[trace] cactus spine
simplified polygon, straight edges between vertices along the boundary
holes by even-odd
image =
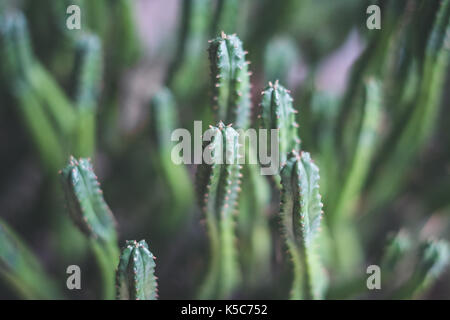
[[[123,249],[121,255],[116,276],[117,294],[117,299],[124,300],[157,300],[157,279],[154,274],[155,270],[155,257],[149,250],[147,243],[143,240],[138,242],[134,240],[135,241],[126,241],[126,245]]]

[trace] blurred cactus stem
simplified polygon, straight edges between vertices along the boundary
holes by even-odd
[[[117,235],[115,225],[115,221],[111,211],[104,200],[102,191],[89,159],[85,159],[81,158],[77,160],[71,156],[69,163],[61,172],[63,188],[64,188],[66,201],[70,216],[78,228],[90,239],[92,248],[96,256],[101,272],[103,279],[103,295],[105,299],[114,299],[115,295],[114,281],[115,277],[115,268],[118,264],[119,256],[119,249],[117,245]]]
[[[191,97],[204,83],[198,76],[203,70],[205,59],[205,54],[203,50],[203,45],[208,38],[208,28],[210,24],[210,16],[209,14],[212,9],[212,0],[187,0],[182,2],[182,13],[180,22],[178,28],[178,38],[173,61],[168,71],[166,81],[167,84],[178,98],[183,99]],[[191,80],[196,79],[196,81]]]
[[[129,66],[135,63],[141,54],[141,49],[136,22],[136,13],[135,6],[136,2],[132,0],[116,0],[111,3],[112,11],[112,15],[114,18],[114,32],[108,36],[113,37],[120,45],[113,54],[116,65]]]
[[[321,197],[319,193],[319,169],[311,160],[309,153],[303,152],[292,152],[289,156],[285,165],[281,171],[282,188],[280,213],[288,250],[292,258],[294,278],[291,294],[291,299],[323,299],[327,284],[327,277],[321,264],[316,240],[320,229],[320,224],[323,216]]]
[[[242,6],[243,0],[218,0],[215,8],[214,15],[212,22],[212,35],[216,35],[222,30],[226,33],[233,33],[236,29],[238,23],[240,10],[242,10]]]
[[[76,134],[77,138],[75,139],[76,143],[75,149],[77,157],[93,157],[95,149],[96,124],[96,114],[102,76],[103,61],[101,44],[100,39],[94,35],[83,34],[78,40],[76,44],[76,60],[75,64],[74,77],[76,84],[76,95],[74,99],[78,115]]]
[[[445,92],[445,81],[450,60],[450,0],[443,0],[441,4],[427,43],[422,71],[421,80],[406,119],[401,118],[402,130],[396,137],[392,138],[393,142],[388,154],[381,167],[377,172],[376,180],[372,183],[367,207],[378,208],[393,199],[404,182],[407,170],[411,169],[411,163],[409,159],[413,159],[424,146],[434,131],[442,96]],[[385,180],[389,179],[390,183],[386,185]]]
[[[156,257],[150,252],[147,244],[144,239],[138,242],[134,240],[135,241],[126,241],[126,245],[123,249],[121,254],[116,276],[117,294],[117,300],[157,300],[157,277],[155,277],[155,261]]]
[[[199,299],[228,299],[236,289],[240,279],[240,271],[238,265],[238,258],[235,243],[234,216],[237,212],[237,207],[241,181],[241,170],[242,166],[238,164],[239,152],[238,133],[231,127],[220,122],[217,127],[211,127],[213,134],[210,144],[204,146],[204,152],[210,152],[212,164],[202,163],[197,170],[196,182],[200,205],[206,215],[206,221],[210,243],[210,264],[206,278],[199,295]]]
[[[58,299],[62,297],[56,286],[54,281],[44,272],[43,268],[37,259],[18,236],[5,222],[0,219],[0,277],[16,291],[21,298],[30,299]]]
[[[397,299],[412,299],[418,297],[430,287],[447,268],[450,262],[450,247],[448,242],[444,240],[434,241],[436,240],[428,240],[420,244],[418,255],[418,261],[416,264],[413,272],[409,279],[393,294],[392,298]]]
[[[264,56],[264,71],[265,81],[272,81],[277,78],[282,83],[288,83],[289,78],[289,74],[300,59],[300,55],[295,43],[291,38],[279,37],[275,37],[266,45]]]
[[[381,91],[380,85],[375,79],[371,78],[366,83],[366,92],[361,127],[358,134],[355,149],[349,163],[348,169],[344,172],[343,185],[334,192],[329,191],[329,207],[330,213],[327,218],[334,242],[337,264],[342,271],[347,270],[350,275],[354,267],[359,265],[362,258],[362,249],[357,245],[358,241],[358,237],[353,226],[353,218],[355,214],[356,205],[361,193],[369,171],[375,151],[377,150],[381,115],[382,110]]]
[[[186,221],[188,209],[193,205],[194,196],[192,188],[192,183],[188,172],[186,168],[183,164],[179,165],[174,164],[171,157],[172,149],[174,144],[171,140],[171,135],[178,126],[178,115],[174,97],[168,88],[163,88],[153,96],[150,105],[151,135],[155,152],[153,152],[153,161],[158,170],[161,171],[169,188],[171,193],[170,202],[170,208],[171,214],[165,216],[163,223],[171,230],[179,226]]]
[[[70,103],[53,79],[39,63],[35,60],[31,47],[26,20],[22,13],[14,11],[4,13],[0,22],[0,34],[2,66],[6,72],[10,92],[18,101],[24,119],[45,166],[49,171],[56,170],[64,164],[64,156],[67,151],[68,140],[75,121],[74,111]]]

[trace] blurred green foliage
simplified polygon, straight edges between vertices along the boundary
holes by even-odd
[[[160,38],[154,54],[146,52],[143,35],[151,31],[138,29],[140,1],[123,0],[25,1],[0,0],[0,138],[1,142],[0,191],[0,298],[83,299],[114,297],[114,272],[119,262],[119,246],[129,239],[145,239],[158,258],[156,269],[161,298],[197,298],[225,298],[260,298],[273,299],[300,298],[449,298],[450,190],[449,75],[450,43],[450,0],[363,1],[359,0],[242,0],[178,0],[170,37]],[[276,122],[277,111],[287,115],[278,122],[283,132],[284,174],[267,179],[259,174],[259,166],[246,165],[239,168],[199,168],[201,190],[194,188],[195,167],[172,164],[170,134],[176,127],[192,129],[195,119],[212,126],[221,121],[239,128],[270,126]],[[120,284],[127,287],[120,298],[155,298],[154,264],[132,264],[130,253],[147,260],[154,256],[141,248],[122,252]],[[338,49],[343,50],[355,33],[363,51],[353,63],[343,91],[318,86],[321,78],[343,77],[339,61],[324,69]],[[315,203],[312,195],[295,193],[296,183],[313,189],[319,181],[324,213],[320,229],[302,224],[321,216],[314,206],[308,210],[300,209],[294,203]],[[66,266],[77,263],[83,270],[83,291],[66,290]],[[134,110],[123,93],[139,96],[139,122],[130,130],[123,130],[121,119]],[[223,215],[219,204],[230,200],[225,189],[230,170],[232,186],[239,183],[241,191],[234,198],[238,208]],[[366,268],[373,263],[382,267],[382,290],[368,290]],[[79,4],[82,14],[82,30],[66,29],[67,5]],[[366,29],[366,7],[373,3],[381,6],[381,30]],[[206,213],[194,201],[195,192],[203,200],[207,184],[217,187],[213,196],[221,200],[206,203]],[[133,267],[140,272],[136,279],[150,280],[137,285],[134,292],[128,291],[132,278],[128,269]],[[287,153],[301,146],[314,160],[293,157]],[[150,76],[142,86],[130,80],[138,71]],[[117,225],[104,218],[106,201],[113,210]],[[68,210],[81,227],[85,217],[93,226],[79,229],[69,220]],[[102,182],[104,197],[95,192],[97,180],[92,163]],[[259,92],[286,87],[289,91],[261,96]],[[296,102],[282,100],[282,106],[274,102],[279,95],[293,97]],[[66,199],[57,173],[70,162],[63,172]],[[169,7],[164,1],[156,1],[155,10],[164,11]],[[88,179],[77,185],[72,169]],[[280,200],[293,206],[280,212]],[[314,246],[304,239],[314,234]],[[105,228],[109,237],[96,234]],[[99,268],[94,265],[90,255],[95,255]],[[153,22],[152,28],[166,28]],[[297,174],[304,171],[311,180]],[[290,230],[290,217],[295,223]]]

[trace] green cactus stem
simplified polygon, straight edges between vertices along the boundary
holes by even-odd
[[[178,116],[174,97],[168,88],[163,88],[154,95],[150,103],[151,135],[155,156],[153,161],[159,172],[163,174],[170,190],[170,208],[172,215],[165,215],[164,220],[169,229],[180,225],[180,222],[184,221],[187,216],[186,211],[192,206],[193,200],[192,183],[185,166],[174,164],[171,158],[171,154],[173,145],[171,141],[171,134],[177,128]]]
[[[208,232],[210,240],[210,261],[209,270],[199,296],[202,299],[222,299],[229,298],[237,286],[240,276],[235,245],[234,214],[236,212],[241,181],[241,170],[242,166],[238,164],[239,152],[238,133],[230,126],[225,126],[221,121],[217,127],[210,128],[214,134],[209,145],[204,145],[204,152],[211,149],[212,164],[203,163],[197,168],[196,182],[200,205],[205,213]],[[214,150],[221,145],[223,150]],[[224,161],[218,161],[221,157]],[[222,164],[216,162],[224,162]]]
[[[402,128],[401,132],[394,132],[386,140],[391,141],[381,153],[388,155],[382,161],[379,169],[373,174],[374,180],[371,187],[368,208],[378,208],[394,197],[404,182],[405,174],[412,167],[409,159],[413,159],[422,148],[433,132],[433,127],[436,121],[440,105],[440,101],[445,89],[445,81],[450,60],[450,35],[448,31],[450,27],[450,1],[446,0],[441,2],[438,13],[427,43],[419,88],[415,91],[416,95],[405,116],[399,119]],[[389,185],[383,183],[389,178]]]
[[[38,149],[44,164],[48,170],[56,170],[63,165],[69,139],[76,117],[70,102],[49,74],[35,59],[31,49],[26,19],[21,12],[10,11],[3,15],[0,24],[0,34],[2,65],[8,77],[8,88],[13,96],[17,99],[25,122]]]
[[[448,242],[444,240],[435,241],[429,240],[420,244],[418,252],[418,259],[411,277],[391,296],[395,299],[409,299],[416,298],[426,291],[438,278],[442,274],[443,274],[450,262],[450,247]]]
[[[55,285],[54,280],[49,277],[45,272],[41,264],[19,237],[5,222],[0,219],[0,277],[15,290],[20,297],[27,299],[57,299],[61,297]]]
[[[211,20],[209,15],[212,8],[212,0],[188,0],[182,2],[182,14],[179,26],[177,48],[167,75],[166,83],[178,98],[183,99],[191,97],[193,92],[196,92],[201,86],[205,84],[198,76],[204,69],[206,56],[204,50],[204,44],[208,38],[208,28]],[[191,81],[196,78],[199,81]]]
[[[324,291],[326,284],[326,278],[318,256],[316,239],[318,234],[321,220],[323,215],[321,197],[319,193],[319,169],[311,160],[309,153],[304,152],[298,153],[294,151],[289,156],[285,165],[281,171],[282,192],[281,197],[281,206],[280,213],[288,250],[291,256],[293,264],[294,280],[291,295],[291,299],[318,299],[323,298]]]
[[[90,157],[94,156],[95,142],[95,119],[102,75],[102,51],[100,39],[96,35],[85,34],[77,40],[76,49],[76,57],[75,68],[73,73],[76,84],[75,104],[77,109],[78,117],[76,132],[77,137],[76,142],[76,155],[80,157]]]
[[[69,214],[76,225],[91,241],[91,245],[100,266],[104,285],[103,294],[106,299],[113,299],[115,295],[114,283],[115,273],[115,266],[117,265],[119,257],[119,250],[117,244],[117,235],[115,227],[115,221],[111,211],[103,198],[103,194],[96,176],[93,170],[90,160],[81,158],[77,160],[71,156],[69,163],[61,172],[62,182]]]
[[[223,31],[220,36],[210,41],[209,52],[211,75],[211,81],[213,93],[212,104],[218,120],[233,124],[237,129],[246,129],[249,125],[251,109],[250,80],[250,74],[248,70],[248,66],[249,62],[245,60],[246,52],[243,48],[241,40],[235,35],[226,35]]]
[[[282,83],[287,83],[289,77],[289,73],[300,60],[300,56],[295,43],[291,38],[286,37],[275,37],[270,41],[269,41],[265,49],[264,58],[264,71],[265,81],[274,81],[277,79]]]
[[[218,0],[214,13],[214,16],[212,22],[212,35],[216,35],[222,30],[226,33],[232,33],[235,31],[236,27],[239,17],[240,9],[242,9],[241,5],[243,1],[235,0]]]
[[[358,260],[361,260],[361,248],[355,244],[358,243],[356,235],[352,236],[355,232],[350,226],[352,224],[349,220],[354,216],[356,205],[369,172],[374,155],[378,145],[380,122],[382,107],[381,97],[382,93],[379,83],[373,79],[369,79],[366,84],[366,91],[362,122],[358,135],[357,143],[351,159],[349,159],[349,165],[341,181],[343,181],[339,190],[329,194],[328,198],[328,202],[330,213],[328,221],[330,225],[330,230],[335,241],[333,242],[336,247],[337,261],[341,269],[350,271],[355,266],[359,264]],[[334,224],[341,224],[339,227]],[[337,183],[333,186],[337,188]]]
[[[115,62],[116,67],[119,66],[129,66],[136,62],[140,55],[141,51],[137,29],[135,13],[135,1],[129,0],[116,0],[110,4],[111,9],[110,13],[114,18],[115,23],[111,33],[109,36],[119,43],[121,43],[120,47],[112,53],[113,57],[112,58]]]
[[[299,150],[300,146],[300,140],[298,136],[298,129],[299,125],[296,121],[296,115],[298,112],[293,106],[293,100],[290,94],[290,91],[285,88],[276,81],[275,83],[269,82],[269,85],[263,90],[260,106],[260,113],[258,117],[260,120],[260,127],[266,129],[279,129],[279,147],[280,163],[282,167],[286,163],[288,154],[293,150]],[[268,135],[268,150],[271,150],[270,147],[271,142],[269,133]]]
[[[144,239],[138,242],[134,240],[135,241],[126,241],[126,245],[122,250],[116,276],[117,294],[117,299],[122,300],[157,300],[157,277],[155,277],[155,261],[156,257],[150,252],[147,244]]]
[[[268,219],[269,204],[271,199],[270,186],[266,177],[261,175],[259,165],[255,164],[243,164],[242,175],[242,192],[239,199],[239,211],[237,221],[237,232],[240,245],[239,253],[243,268],[243,279],[245,289],[249,291],[254,290],[255,292],[269,283],[271,279],[271,264],[272,242]]]

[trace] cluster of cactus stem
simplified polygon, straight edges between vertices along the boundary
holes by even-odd
[[[112,299],[116,296],[120,299],[133,299],[150,300],[156,298],[156,279],[154,275],[155,264],[153,254],[149,251],[148,246],[144,240],[139,242],[127,240],[126,245],[121,254],[119,252],[115,219],[110,209],[104,199],[102,190],[89,159],[84,158],[76,159],[71,157],[69,163],[61,172],[66,201],[69,213],[76,226],[89,238],[103,277],[104,299]],[[117,279],[117,290],[114,285],[114,279]]]
[[[234,35],[226,35],[223,31],[220,36],[210,41],[209,51],[213,92],[212,104],[219,124],[211,129],[221,133],[221,142],[234,150],[225,149],[224,156],[234,155],[235,158],[224,164],[200,165],[197,172],[197,186],[200,202],[206,215],[207,224],[211,245],[209,273],[207,277],[200,297],[228,298],[236,288],[239,273],[236,250],[234,241],[235,235],[233,228],[233,212],[239,202],[243,200],[239,197],[241,178],[251,180],[255,172],[247,169],[247,178],[240,171],[244,168],[238,162],[239,150],[239,134],[229,126],[225,127],[222,121],[231,122],[238,128],[249,128],[251,108],[250,91],[250,74],[241,41]],[[309,154],[300,151],[300,141],[297,131],[298,125],[295,119],[298,111],[293,107],[293,100],[288,90],[281,86],[276,79],[273,85],[271,81],[268,86],[262,93],[260,119],[260,128],[269,129],[278,129],[280,161],[284,167],[280,173],[283,189],[281,197],[284,204],[281,209],[281,213],[288,248],[293,260],[295,278],[292,293],[292,298],[318,298],[323,296],[325,282],[322,275],[312,275],[321,271],[319,260],[313,245],[323,211],[318,188],[318,168],[311,160]],[[204,148],[214,148],[215,140],[210,144],[205,144]],[[261,207],[258,214],[264,219],[264,211]]]
[[[205,220],[209,244],[208,261],[203,264],[207,270],[197,293],[199,299],[228,299],[238,296],[240,290],[257,290],[269,285],[273,249],[269,212],[275,211],[290,262],[292,279],[290,299],[348,298],[365,292],[366,274],[350,277],[362,263],[363,255],[354,221],[358,210],[363,204],[372,211],[381,207],[398,191],[411,164],[403,160],[415,158],[426,142],[435,120],[447,70],[450,63],[449,31],[450,25],[450,0],[442,1],[424,51],[424,63],[414,67],[416,57],[405,56],[410,81],[399,81],[390,88],[385,84],[400,76],[391,67],[404,48],[392,41],[397,31],[394,23],[386,25],[386,39],[374,38],[356,63],[347,90],[342,98],[327,97],[314,90],[309,98],[310,108],[298,110],[287,87],[289,69],[300,57],[291,39],[273,39],[268,43],[264,58],[264,79],[268,84],[262,91],[256,108],[252,107],[249,54],[236,34],[229,34],[238,22],[238,0],[218,0],[212,21],[205,18],[209,0],[183,1],[180,38],[164,86],[149,100],[151,151],[150,161],[169,191],[170,210],[165,208],[164,230],[174,231],[187,221],[195,192]],[[2,70],[10,80],[8,90],[17,103],[45,167],[52,174],[62,168],[70,155],[68,163],[59,173],[69,215],[95,256],[102,276],[102,298],[147,300],[158,298],[155,258],[145,241],[127,241],[120,251],[117,223],[106,201],[89,157],[95,159],[97,117],[105,63],[103,52],[110,48],[102,42],[107,27],[87,17],[91,30],[86,33],[65,34],[75,51],[70,81],[72,93],[68,95],[34,54],[25,16],[18,11],[3,10],[0,3],[0,56]],[[444,240],[412,240],[408,232],[400,231],[389,239],[378,262],[383,272],[382,287],[393,287],[382,292],[383,297],[407,299],[416,297],[427,289],[444,271],[450,261],[448,243]],[[212,162],[198,165],[194,189],[187,167],[175,165],[171,159],[171,134],[179,125],[178,100],[189,99],[202,88],[207,79],[192,80],[207,61],[205,51],[209,56],[211,97],[208,104],[214,115],[210,141],[204,143],[202,153],[211,155]],[[61,297],[58,287],[24,242],[4,221],[0,219],[0,276],[25,298],[49,299]],[[246,161],[259,150],[247,149],[239,130],[248,128],[277,129],[280,170],[271,178],[262,176],[259,170],[264,164],[251,165]],[[118,23],[128,44],[113,54],[123,63],[110,70],[110,75],[117,76],[122,68],[133,60],[139,50],[133,36],[130,0],[116,1],[111,9],[112,13],[126,12]],[[383,115],[398,112],[394,122],[399,128],[380,135]],[[106,6],[105,1],[78,1],[99,14]],[[410,277],[396,281],[398,269],[410,264]],[[283,19],[271,13],[274,30],[283,27]],[[342,284],[329,277],[328,270],[344,276]],[[274,211],[270,206],[271,200],[279,198],[281,203]],[[116,84],[106,82],[104,90],[115,91]],[[283,6],[286,16],[294,1],[287,1]],[[358,203],[364,191],[367,195],[366,204]],[[401,106],[393,110],[387,110],[393,104]],[[272,7],[266,1],[262,7]]]
[[[2,68],[8,78],[8,88],[20,107],[24,119],[42,159],[43,163],[49,172],[55,172],[65,164],[67,155],[72,153],[80,157],[94,157],[96,134],[96,121],[98,101],[103,74],[103,48],[99,37],[91,30],[101,33],[102,27],[90,21],[90,31],[65,33],[75,52],[70,84],[73,91],[70,98],[34,55],[26,18],[19,10],[10,8],[2,2],[0,9],[0,36]],[[67,209],[74,223],[88,240],[98,263],[103,283],[103,299],[156,299],[157,293],[153,257],[143,239],[136,245],[137,251],[128,252],[126,247],[120,254],[115,220],[110,209],[104,200],[103,194],[89,158],[75,158],[70,156],[68,165],[60,171],[62,185],[65,195]],[[18,235],[4,222],[0,220],[0,274],[21,296],[32,299],[57,299],[63,296],[56,285]],[[118,51],[117,67],[124,63],[130,63],[138,50],[132,43],[135,39],[134,23],[130,18],[132,14],[129,0],[119,0],[111,7],[111,11],[120,10],[118,22],[129,45]],[[56,2],[51,8],[58,17],[53,17],[62,31],[66,32],[64,16],[59,15],[57,10],[68,7]],[[94,4],[106,12],[107,6],[106,1],[98,1]],[[136,271],[134,278],[128,278],[127,273],[129,268]],[[93,2],[78,1],[76,5],[91,6]],[[66,239],[72,237],[72,233],[63,235]],[[116,277],[118,282],[119,291],[115,289]]]

